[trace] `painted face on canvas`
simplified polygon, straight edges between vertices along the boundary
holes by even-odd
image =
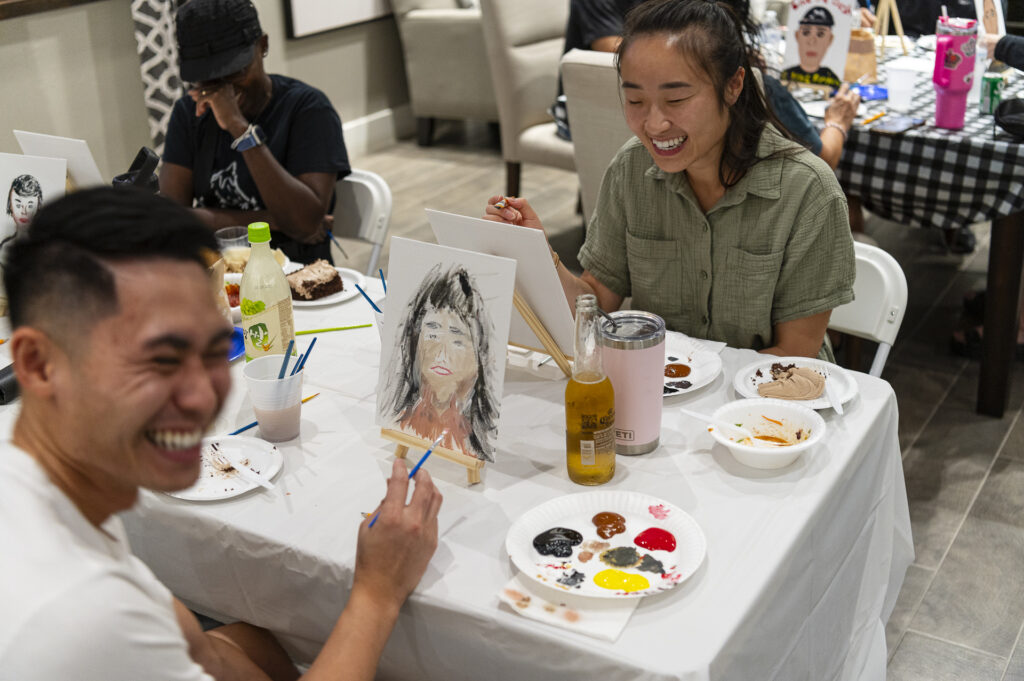
[[[802,70],[808,73],[818,72],[825,54],[832,42],[834,37],[831,27],[820,25],[800,24],[796,33],[796,39],[798,48],[800,65]]]
[[[477,374],[476,350],[469,327],[451,310],[430,308],[424,315],[421,325],[417,356],[422,381],[429,388],[438,402],[445,404],[464,395],[476,380]]]
[[[35,215],[40,205],[39,197],[35,195],[25,196],[20,194],[12,187],[9,196],[9,205],[10,213],[17,227],[22,228],[27,227]]]

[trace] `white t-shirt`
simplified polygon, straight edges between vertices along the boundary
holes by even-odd
[[[36,461],[23,451],[6,442],[0,444],[0,655],[0,679],[102,681],[213,681],[188,655],[187,644],[175,617],[171,594],[141,561],[131,555],[120,518],[112,517],[99,529],[92,525],[46,475]]]

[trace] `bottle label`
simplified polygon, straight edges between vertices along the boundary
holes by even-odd
[[[610,426],[609,427],[593,432],[593,445],[597,451],[614,451],[615,445],[615,428]],[[614,419],[614,414],[612,411],[612,422]]]
[[[290,300],[283,300],[267,308],[264,302],[242,299],[241,306],[243,317],[242,326],[245,345],[246,361],[270,354],[283,354],[288,340],[294,338],[294,328]]]
[[[581,460],[581,465],[586,466],[592,466],[596,465],[595,444],[593,440],[581,440],[580,444]]]

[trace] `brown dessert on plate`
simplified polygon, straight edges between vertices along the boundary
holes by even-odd
[[[303,301],[310,301],[320,299],[343,290],[344,286],[339,273],[330,263],[322,259],[320,259],[286,276],[292,291],[292,300]]]

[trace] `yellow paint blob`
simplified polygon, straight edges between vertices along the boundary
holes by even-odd
[[[631,592],[644,590],[650,587],[648,579],[642,576],[628,573],[614,569],[606,569],[595,575],[594,580],[595,584],[605,589]]]

